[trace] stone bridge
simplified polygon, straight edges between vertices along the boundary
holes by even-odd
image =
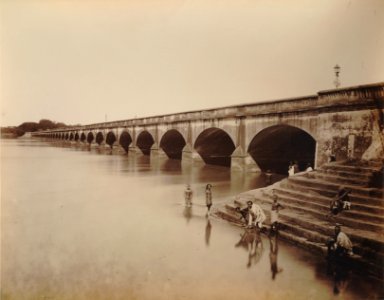
[[[337,160],[352,158],[382,159],[383,141],[383,122],[384,82],[340,89],[321,91],[312,96],[238,105],[211,109],[101,123],[37,132],[33,136],[45,137],[95,147],[119,148],[126,153],[139,151],[146,155],[165,155],[172,159],[202,161],[207,164],[223,165],[236,169],[256,171],[261,169],[286,174],[289,162],[296,160],[303,169],[308,162],[316,168],[328,160],[331,153],[335,155]]]

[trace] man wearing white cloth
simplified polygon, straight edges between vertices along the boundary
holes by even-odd
[[[332,253],[338,257],[345,257],[352,256],[353,254],[353,247],[352,243],[349,238],[345,233],[341,231],[341,227],[338,223],[335,227],[335,239],[331,240],[328,246],[328,255],[332,255]]]
[[[340,254],[344,254],[353,255],[353,247],[352,243],[348,237],[345,233],[341,231],[340,225],[336,225],[335,228],[335,232],[336,240],[335,245],[336,251],[340,253]]]
[[[248,225],[252,225],[261,229],[263,226],[263,222],[265,221],[266,217],[265,213],[264,212],[260,206],[254,203],[253,203],[251,208],[252,218],[250,218],[249,223]]]

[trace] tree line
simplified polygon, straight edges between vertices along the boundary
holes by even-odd
[[[48,119],[42,119],[38,122],[25,122],[19,125],[20,126],[6,127],[1,127],[1,137],[4,138],[14,138],[22,136],[27,132],[34,132],[42,130],[47,130],[59,128],[69,127],[69,126],[61,122],[54,122]]]

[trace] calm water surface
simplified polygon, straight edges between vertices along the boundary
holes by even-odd
[[[377,285],[364,279],[353,277],[340,288],[340,294],[333,295],[333,279],[326,276],[324,261],[279,240],[277,256],[271,253],[271,241],[263,235],[256,251],[250,258],[248,249],[238,243],[244,230],[212,217],[206,218],[204,187],[208,183],[212,183],[214,206],[234,197],[237,193],[265,185],[261,175],[232,172],[226,168],[194,165],[160,158],[156,159],[141,155],[112,155],[72,148],[58,147],[48,143],[27,139],[23,140],[3,140],[1,146],[1,170],[2,198],[1,299],[249,299],[374,299],[378,297]],[[191,183],[194,194],[192,210],[185,210],[183,192],[186,183]],[[278,274],[272,280],[271,263],[277,259]]]

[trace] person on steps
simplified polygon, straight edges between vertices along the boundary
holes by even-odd
[[[341,186],[338,191],[336,195],[330,203],[330,208],[331,214],[336,215],[340,213],[344,210],[350,210],[351,208],[351,202],[350,202],[348,194],[350,193],[350,190],[346,189],[345,187]]]

